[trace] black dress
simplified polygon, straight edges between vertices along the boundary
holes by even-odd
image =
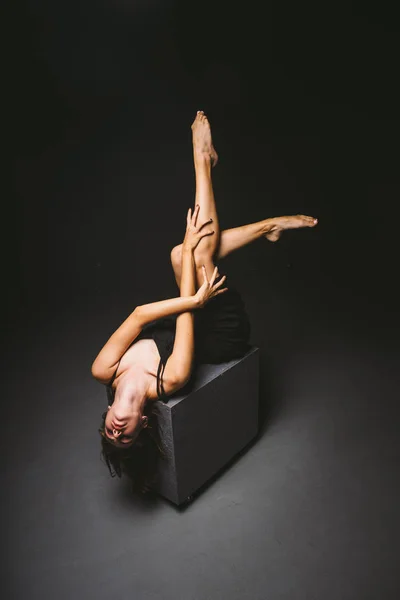
[[[195,309],[194,314],[195,350],[194,364],[209,363],[220,363],[244,356],[250,348],[249,341],[251,327],[244,303],[238,291],[234,288],[230,287],[228,291],[213,298],[201,309]],[[160,355],[160,360],[157,375],[157,393],[158,399],[167,402],[168,398],[164,390],[162,378],[166,363],[173,350],[176,328],[176,316],[160,319],[145,326],[140,334],[133,343],[141,339],[154,339]],[[116,374],[107,386],[109,401],[113,399],[113,391],[111,386]]]

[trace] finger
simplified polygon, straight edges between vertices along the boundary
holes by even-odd
[[[214,285],[214,289],[216,289],[222,285],[226,280],[226,275],[224,275],[219,282],[218,282]]]
[[[220,290],[219,289],[216,293],[215,291],[215,296],[219,295],[220,294],[224,293],[229,290],[227,289],[229,288],[224,288]]]
[[[199,236],[200,234],[200,239],[206,236],[209,236],[214,234],[216,232],[213,230],[209,231],[205,231],[200,233]]]
[[[189,208],[187,215],[187,226],[189,226],[191,221],[191,208]]]
[[[205,282],[209,283],[206,270],[205,265],[202,265],[202,269],[203,273],[204,281]]]
[[[216,277],[217,279],[218,273],[218,266],[215,266],[215,268],[212,275],[210,282],[210,286],[211,284],[213,287]]]
[[[214,282],[217,276],[218,271],[218,267],[216,266],[211,277],[210,284],[212,287],[214,284]]]
[[[211,217],[210,219],[201,224],[198,229],[199,229],[199,231],[205,226],[208,224],[210,224],[213,220]]]
[[[193,213],[192,222],[193,225],[196,226],[197,218],[199,213],[200,207],[200,205],[196,205]]]

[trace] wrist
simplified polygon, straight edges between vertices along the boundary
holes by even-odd
[[[193,248],[190,246],[185,246],[183,243],[182,248],[182,255],[188,256],[186,255],[192,255],[193,253]]]
[[[202,307],[201,303],[197,295],[198,294],[196,294],[191,297],[192,299],[192,301],[193,309],[197,309]]]

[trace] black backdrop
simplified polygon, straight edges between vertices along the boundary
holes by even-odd
[[[382,485],[374,507],[388,518],[367,537],[368,554],[364,562],[352,562],[353,537],[346,556],[350,582],[355,568],[366,585],[365,572],[376,573],[376,585],[388,591],[381,598],[398,597],[397,580],[389,559],[378,569],[383,536],[395,530],[394,515],[398,446],[398,360],[397,235],[399,190],[399,23],[393,9],[346,2],[256,3],[157,1],[32,0],[13,7],[8,23],[4,94],[11,102],[3,124],[11,133],[6,149],[12,161],[13,192],[4,198],[4,272],[6,367],[2,400],[4,469],[14,508],[8,507],[8,554],[14,589],[35,582],[33,597],[43,597],[41,583],[34,579],[36,544],[43,564],[63,568],[63,556],[75,546],[48,531],[48,510],[38,519],[44,496],[57,504],[64,474],[72,461],[69,507],[55,508],[59,528],[69,522],[62,511],[81,506],[81,492],[99,481],[95,414],[89,366],[107,336],[137,304],[177,295],[169,258],[170,249],[183,239],[187,208],[193,204],[194,181],[191,153],[190,123],[199,108],[209,115],[220,160],[213,179],[222,228],[227,228],[279,214],[306,213],[320,218],[317,229],[292,232],[274,245],[261,240],[221,262],[220,269],[242,292],[253,323],[252,341],[262,348],[266,404],[284,407],[294,365],[304,366],[304,397],[315,400],[314,415],[324,410],[328,424],[335,413],[346,432],[350,430],[365,451],[364,460],[354,471],[344,449],[336,484],[323,488],[330,498],[367,499],[353,510],[369,520],[368,497]],[[346,396],[336,390],[338,372],[356,382]],[[325,569],[330,585],[336,557],[327,550]],[[356,473],[362,482],[351,497],[342,481],[352,482]],[[116,526],[121,504],[113,505],[113,513],[101,513]],[[371,480],[364,470],[369,463],[380,475]],[[83,516],[76,534],[84,539],[86,523]],[[15,575],[20,555],[24,569],[20,580]],[[22,476],[26,503],[18,504]],[[322,358],[307,363],[308,349]],[[326,448],[317,434],[315,448]],[[94,496],[102,503],[110,491]],[[39,463],[39,479],[31,474]],[[367,597],[360,588],[355,597]]]
[[[54,303],[103,296],[112,280],[125,287],[121,273],[139,269],[141,281],[163,276],[164,269],[157,271],[157,264],[167,265],[167,248],[182,239],[182,220],[193,195],[189,123],[199,107],[209,114],[222,158],[217,191],[230,199],[221,208],[224,227],[271,215],[302,212],[320,217],[319,232],[307,237],[297,252],[307,248],[310,268],[372,298],[375,303],[390,300],[380,289],[393,279],[398,182],[398,88],[397,81],[398,39],[395,15],[345,3],[323,8],[317,3],[280,5],[247,3],[239,8],[222,2],[196,4],[183,2],[106,2],[100,9],[95,2],[28,3],[12,20],[13,46],[8,58],[13,73],[11,91],[15,192],[14,239],[8,257],[12,264],[12,308],[17,315],[37,304],[51,308]]]

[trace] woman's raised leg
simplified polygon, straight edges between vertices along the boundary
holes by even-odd
[[[220,260],[232,252],[250,243],[263,236],[272,242],[277,241],[284,230],[289,229],[315,226],[317,222],[315,218],[302,215],[276,217],[230,229],[220,232],[218,217],[212,183],[211,170],[218,160],[218,156],[212,144],[211,129],[207,118],[202,111],[198,111],[197,115],[192,125],[193,151],[196,180],[196,188],[195,203],[200,205],[198,220],[200,224],[212,218],[214,235],[205,237],[201,240],[194,253],[197,273],[197,288],[203,284],[201,265],[205,265],[209,280],[215,268],[214,260]],[[171,260],[178,286],[180,285],[181,269],[181,244],[173,248],[171,252]]]
[[[212,167],[216,164],[218,157],[212,143],[211,130],[209,122],[207,118],[202,111],[198,111],[192,126],[193,153],[196,183],[195,205],[199,205],[200,207],[198,218],[198,225],[213,218],[212,227],[214,231],[213,235],[204,237],[200,242],[194,252],[197,274],[197,286],[200,287],[203,282],[203,278],[201,266],[205,265],[208,278],[210,279],[215,268],[213,259],[219,247],[220,241],[220,233],[219,222],[213,190],[211,172]]]

